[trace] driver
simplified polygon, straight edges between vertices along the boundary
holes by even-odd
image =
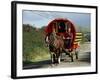
[[[73,38],[73,33],[72,35],[71,28],[69,26],[68,29],[67,29],[65,34],[64,35],[63,40],[64,38],[64,47],[68,49],[72,48],[71,47],[72,42]]]

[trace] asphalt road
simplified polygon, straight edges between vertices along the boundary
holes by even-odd
[[[41,61],[32,63],[32,64],[25,65],[24,64],[23,69],[30,69],[43,68],[57,68],[70,67],[79,67],[83,66],[81,67],[86,66],[90,66],[91,64],[91,59],[90,55],[91,57],[91,52],[89,51],[91,51],[90,47],[90,43],[88,41],[87,43],[80,45],[80,47],[78,55],[79,59],[77,60],[76,60],[74,55],[74,62],[71,62],[71,58],[67,55],[66,56],[63,52],[62,59],[63,59],[60,64],[59,64],[55,66],[51,66],[51,61],[49,60]]]

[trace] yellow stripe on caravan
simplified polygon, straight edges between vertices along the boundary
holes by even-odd
[[[75,39],[75,43],[77,41],[82,41],[82,39]]]
[[[76,35],[82,35],[82,33],[77,32]]]
[[[75,42],[72,44],[77,44],[79,42]]]
[[[76,34],[76,38],[82,38],[82,36],[77,36]]]

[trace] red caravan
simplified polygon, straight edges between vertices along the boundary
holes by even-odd
[[[71,47],[71,49],[73,49],[73,45],[75,38],[76,34],[75,36],[76,32],[75,27],[73,23],[67,19],[59,18],[57,19],[55,19],[50,22],[47,26],[45,30],[46,35],[51,34],[53,31],[54,28],[56,31],[57,36],[58,35],[62,35],[65,36],[66,34],[66,29],[70,27],[71,28],[71,32],[73,36]],[[60,25],[62,26],[60,28],[59,24]],[[60,23],[61,23],[62,24],[60,24]],[[65,27],[64,28],[64,26],[65,26]]]

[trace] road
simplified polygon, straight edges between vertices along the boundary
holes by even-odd
[[[43,68],[58,68],[71,67],[79,67],[83,66],[81,67],[86,66],[90,66],[91,62],[91,58],[90,55],[91,57],[91,52],[89,51],[91,51],[90,47],[90,43],[88,41],[87,43],[80,45],[79,54],[78,55],[79,59],[77,61],[74,57],[74,62],[71,62],[70,56],[69,58],[68,55],[62,54],[64,55],[62,55],[64,60],[62,61],[61,62],[61,63],[56,66],[51,66],[51,61],[49,60],[41,61],[32,63],[32,64],[25,65],[24,64],[23,69],[30,69]]]

